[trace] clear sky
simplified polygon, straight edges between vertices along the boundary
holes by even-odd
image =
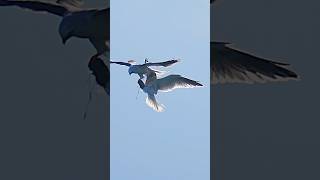
[[[119,0],[111,2],[111,60],[126,61],[132,59],[142,64],[145,57],[154,62],[178,58],[182,61],[170,68],[161,68],[169,72],[165,75],[172,74],[179,74],[191,79],[199,81],[206,86],[202,88],[188,89],[180,89],[167,93],[159,93],[156,100],[165,105],[165,112],[157,113],[147,106],[145,102],[146,94],[140,91],[137,83],[138,75],[129,76],[127,66],[111,65],[111,180],[124,179],[154,180],[175,179],[191,180],[198,179],[204,180],[209,179],[210,161],[210,131],[209,64],[209,2],[205,0],[198,1],[188,0],[164,0],[160,1],[140,0],[132,1]]]

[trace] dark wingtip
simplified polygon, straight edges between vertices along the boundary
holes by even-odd
[[[200,83],[200,82],[196,81],[196,85],[200,87],[201,87],[205,86]]]

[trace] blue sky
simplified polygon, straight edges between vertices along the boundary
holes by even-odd
[[[205,0],[197,1],[187,0],[164,0],[160,1],[142,0],[130,1],[119,0],[111,2],[111,60],[126,61],[132,59],[141,64],[146,57],[151,61],[160,61],[178,58],[182,61],[170,68],[161,68],[171,74],[179,74],[191,79],[199,81],[206,86],[202,88],[188,89],[180,89],[167,93],[159,93],[156,100],[165,105],[165,112],[157,113],[147,106],[145,102],[146,94],[140,91],[137,82],[139,76],[129,76],[127,67],[115,65],[111,65],[111,98],[110,102],[111,110],[111,179],[131,179],[148,180],[181,179],[185,180],[204,179],[209,179],[210,149],[210,121],[209,50],[209,42],[210,38],[209,31],[209,2]]]

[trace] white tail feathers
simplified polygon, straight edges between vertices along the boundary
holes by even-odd
[[[148,97],[146,99],[146,104],[153,109],[158,112],[163,112],[164,110],[164,106],[158,103],[155,98],[154,94],[148,94]]]

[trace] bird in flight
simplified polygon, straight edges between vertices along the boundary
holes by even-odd
[[[159,71],[149,68],[152,66],[158,66],[167,67],[172,65],[180,61],[178,60],[170,60],[162,62],[154,63],[148,62],[148,60],[146,59],[144,64],[135,64],[135,61],[131,60],[127,62],[122,62],[110,61],[110,64],[116,64],[123,65],[129,67],[128,71],[129,75],[133,74],[138,74],[141,80],[142,79],[143,79],[145,74],[146,74],[151,71],[155,72],[156,73],[160,73]]]
[[[183,77],[179,75],[169,75],[165,77],[161,78],[158,79],[156,73],[153,71],[148,71],[146,75],[147,77],[145,84],[140,78],[138,81],[138,83],[141,89],[148,95],[146,99],[146,104],[154,110],[158,112],[162,112],[164,110],[164,106],[163,105],[158,103],[155,97],[155,96],[159,91],[162,92],[168,92],[173,90],[177,88],[190,88],[199,87],[203,86],[203,85],[196,81]]]
[[[61,21],[59,25],[59,32],[63,45],[72,37],[88,39],[95,48],[97,52],[96,51],[96,56],[103,55],[109,50],[110,32],[110,7],[99,9],[85,9],[81,8],[82,2],[81,0],[57,0],[55,3],[53,2],[33,1],[27,0],[0,0],[0,6],[15,6],[26,9],[39,12],[46,12],[60,17]]]
[[[248,53],[231,48],[228,43],[222,42],[210,42],[211,66],[211,84],[224,83],[235,83],[233,82],[244,83],[266,82],[275,81],[284,81],[294,79],[298,79],[298,75],[292,71],[287,68],[288,64],[277,62],[254,56]],[[210,3],[212,3],[216,0],[211,0]]]

